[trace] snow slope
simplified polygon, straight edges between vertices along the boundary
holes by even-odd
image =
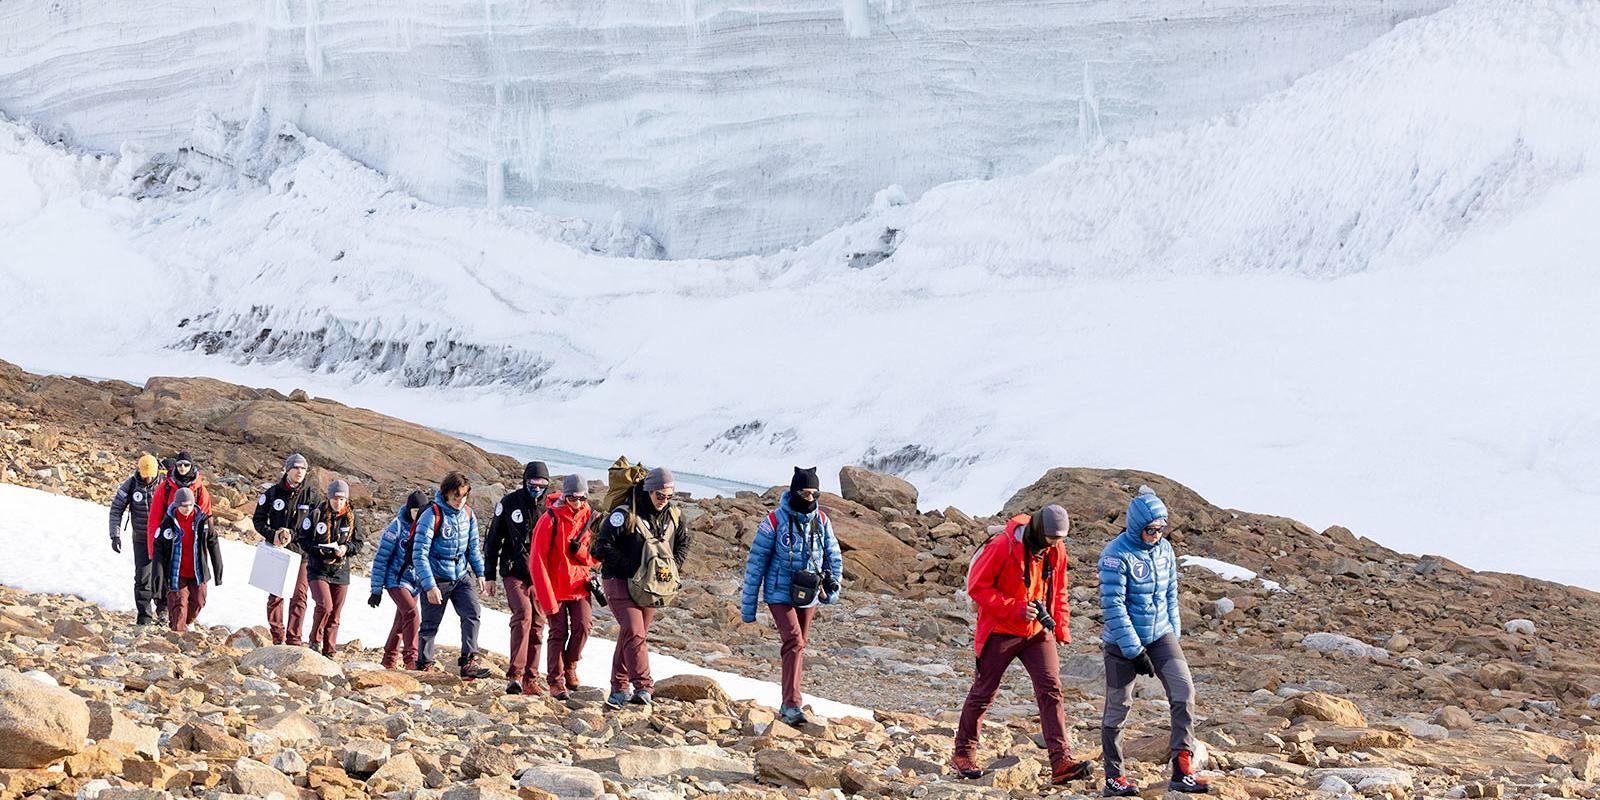
[[[33,592],[74,595],[115,611],[132,612],[133,557],[112,552],[106,539],[106,508],[98,504],[0,483],[0,547],[9,553],[28,553],[30,557],[0,559],[0,584]],[[236,628],[264,625],[266,594],[247,584],[254,548],[233,540],[223,541],[223,584],[211,588],[199,622]],[[375,610],[365,604],[365,578],[358,575],[341,618],[340,643],[359,639],[369,648],[381,648],[393,620],[394,606],[388,601]],[[734,699],[752,699],[775,708],[781,703],[780,685],[707,669],[658,653],[651,653],[651,674],[658,680],[678,673],[713,676]],[[607,686],[613,642],[591,637],[580,665],[580,681],[587,686]],[[479,644],[492,651],[505,655],[509,644],[507,613],[484,609]],[[806,695],[804,700],[822,715],[872,717],[869,710]],[[437,639],[440,645],[460,646],[459,627],[453,614],[448,615]]]
[[[855,216],[883,187],[898,183],[914,196],[943,180],[1021,173],[1099,133],[1122,139],[1235,108],[1359,48],[1403,19],[1442,8],[1449,0],[1145,0],[1139,3],[1036,0],[260,0],[254,2],[63,0],[0,4],[0,112],[35,122],[85,145],[116,153],[125,141],[153,151],[180,147],[202,108],[240,124],[264,111],[274,121],[290,121],[433,202],[479,206],[512,203],[608,225],[616,216],[651,233],[676,256],[715,256],[771,250],[811,240]],[[1090,101],[1095,112],[1080,128],[1080,101]]]
[[[793,465],[860,463],[901,472],[924,489],[924,503],[988,511],[1051,465],[1144,467],[1176,477],[1220,503],[1347,527],[1396,548],[1600,587],[1600,538],[1571,535],[1573,523],[1600,515],[1600,337],[1587,336],[1597,284],[1600,135],[1600,4],[1567,0],[1530,4],[1466,0],[1434,16],[1406,23],[1355,55],[1237,113],[1061,159],[1026,177],[946,185],[914,203],[883,202],[872,214],[803,248],[727,261],[656,262],[598,257],[491,213],[429,206],[304,134],[204,126],[227,159],[92,158],[51,147],[13,125],[0,138],[0,176],[20,189],[0,196],[0,292],[22,299],[0,330],[0,355],[32,367],[127,377],[183,372],[310,389],[440,427],[582,453],[628,455],[756,484],[782,482]]]

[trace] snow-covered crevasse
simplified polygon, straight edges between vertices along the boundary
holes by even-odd
[[[0,4],[0,111],[86,146],[116,153],[124,143],[164,152],[182,146],[200,109],[240,124],[264,108],[274,122],[287,121],[391,177],[416,197],[458,206],[519,205],[608,224],[615,216],[650,233],[675,256],[724,256],[802,244],[851,219],[885,186],[899,185],[912,196],[946,180],[1019,174],[1079,145],[1079,102],[1094,102],[1106,137],[1120,139],[1166,129],[1239,106],[1359,48],[1401,21],[1446,6],[1449,0],[1251,0],[1118,2],[1042,0],[251,0],[244,2],[67,0]]]
[[[1280,512],[1320,525],[1338,522],[1398,549],[1441,552],[1470,564],[1599,584],[1600,543],[1569,536],[1572,520],[1600,516],[1600,369],[1600,339],[1585,336],[1600,289],[1596,119],[1600,119],[1600,6],[1588,1],[1521,4],[1467,0],[1429,19],[1409,22],[1353,57],[1239,113],[1062,162],[1019,180],[950,185],[913,204],[887,208],[810,246],[768,257],[663,263],[582,254],[484,211],[442,208],[414,200],[325,146],[285,130],[304,150],[259,181],[203,175],[198,188],[134,202],[121,190],[140,170],[51,148],[13,125],[0,140],[0,176],[21,190],[0,196],[0,294],[25,298],[3,322],[0,356],[117,377],[188,371],[310,389],[449,429],[527,440],[576,452],[618,453],[762,484],[782,480],[793,464],[889,463],[922,486],[926,502],[988,511],[1051,465],[1147,467],[1185,481],[1222,505]],[[435,383],[468,388],[400,390],[413,376],[313,347],[274,357],[228,345],[209,358],[189,349],[197,332],[302,337],[330,325],[367,344],[422,337],[527,357],[536,377],[493,362],[444,364]],[[1363,214],[1344,244],[1299,260],[1295,235],[1315,245],[1354,211]],[[1092,248],[1077,241],[1077,213],[1105,222]],[[1520,153],[1504,180],[1483,182],[1506,152]],[[1479,203],[1446,203],[1474,184],[1486,187]],[[1225,192],[1190,188],[1214,186],[1218,174],[1238,176]]]

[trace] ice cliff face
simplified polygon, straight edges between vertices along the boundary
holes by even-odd
[[[287,121],[387,175],[411,194],[446,205],[529,206],[544,213],[642,229],[674,256],[727,256],[802,244],[856,217],[887,186],[913,197],[944,181],[1020,174],[1103,137],[1117,140],[1166,129],[1241,105],[1354,51],[1405,19],[1449,5],[1445,0],[1278,2],[1259,0],[1112,2],[1015,0],[255,0],[250,2],[59,0],[0,4],[0,110],[78,144],[113,152],[129,142],[154,152],[185,145],[200,111],[240,124],[264,113],[274,123]]]

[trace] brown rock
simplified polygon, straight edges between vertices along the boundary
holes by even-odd
[[[1291,697],[1270,711],[1271,714],[1291,719],[1306,717],[1352,728],[1366,728],[1367,724],[1364,716],[1355,704],[1345,699],[1319,692],[1310,692]]]
[[[200,753],[212,758],[223,759],[238,758],[249,754],[249,747],[241,740],[230,735],[219,727],[204,723],[189,723],[179,728],[170,741],[173,747],[191,752]]]
[[[366,782],[365,786],[372,794],[380,794],[424,786],[425,776],[411,752],[404,752],[395,755],[387,760]]]
[[[1476,724],[1472,716],[1465,710],[1457,706],[1445,706],[1436,711],[1432,718],[1434,723],[1453,731],[1464,731],[1470,729]]]
[[[484,744],[473,745],[462,760],[461,773],[468,778],[491,777],[509,775],[517,770],[518,762],[514,756],[500,748]]]
[[[656,683],[654,693],[655,698],[688,702],[695,702],[703,700],[711,700],[722,705],[730,703],[730,699],[715,679],[705,675],[680,674],[668,677]]]
[[[82,751],[88,736],[91,716],[85,701],[66,689],[48,685],[24,676],[13,668],[0,669],[0,769],[32,769],[46,766],[54,760]]]
[[[893,508],[912,515],[917,513],[918,492],[914,486],[900,478],[873,472],[856,466],[847,466],[840,469],[839,477],[842,498],[874,510]]]
[[[783,750],[773,748],[760,751],[754,756],[756,780],[769,785],[802,788],[838,788],[839,780],[835,772],[811,759]]]
[[[364,691],[382,687],[392,689],[405,695],[422,691],[422,683],[404,672],[393,670],[361,670],[351,672],[349,678],[353,689]]]

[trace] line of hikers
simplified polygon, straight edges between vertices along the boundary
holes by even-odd
[[[593,604],[609,606],[620,627],[611,667],[608,706],[653,704],[647,637],[657,611],[674,603],[691,542],[670,469],[645,470],[620,458],[610,471],[603,519],[593,513],[584,476],[567,474],[556,491],[544,462],[526,464],[522,486],[501,498],[481,541],[468,478],[452,471],[432,495],[415,490],[381,533],[371,565],[369,606],[377,608],[386,594],[397,608],[382,654],[383,667],[436,671],[435,640],[448,606],[455,609],[461,628],[460,674],[466,679],[488,678],[477,639],[483,595],[493,596],[499,579],[511,611],[507,694],[549,694],[563,701],[579,688],[577,667],[592,626]],[[1073,758],[1067,739],[1057,645],[1071,642],[1068,602],[1068,512],[1057,504],[994,526],[969,567],[966,590],[977,608],[974,680],[960,715],[950,767],[964,779],[986,774],[976,761],[981,723],[1012,661],[1021,661],[1033,684],[1054,785],[1092,778],[1094,763]],[[1102,796],[1137,796],[1140,789],[1125,776],[1120,741],[1137,675],[1155,676],[1165,688],[1171,715],[1171,791],[1208,793],[1193,764],[1193,682],[1182,650],[1176,555],[1166,537],[1169,512],[1154,492],[1143,486],[1128,506],[1126,529],[1103,549],[1097,565],[1107,692],[1100,731],[1105,773]],[[132,517],[137,623],[148,624],[165,616],[172,630],[185,631],[205,605],[207,583],[222,584],[222,556],[210,523],[211,499],[192,457],[181,451],[162,469],[154,457],[144,454],[111,503],[111,547],[120,553],[122,517]],[[764,598],[781,641],[781,719],[794,726],[806,723],[801,690],[804,656],[817,607],[839,602],[845,562],[821,498],[816,468],[795,468],[788,491],[759,523],[747,558],[740,601],[741,619],[752,624]],[[301,569],[290,598],[268,596],[266,611],[273,643],[309,646],[332,658],[353,562],[366,544],[346,481],[333,480],[324,497],[307,482],[310,463],[296,453],[285,460],[282,477],[259,495],[252,523],[265,542],[300,553]],[[314,606],[309,639],[301,637],[308,596]],[[546,647],[545,685],[539,677],[540,645]]]

